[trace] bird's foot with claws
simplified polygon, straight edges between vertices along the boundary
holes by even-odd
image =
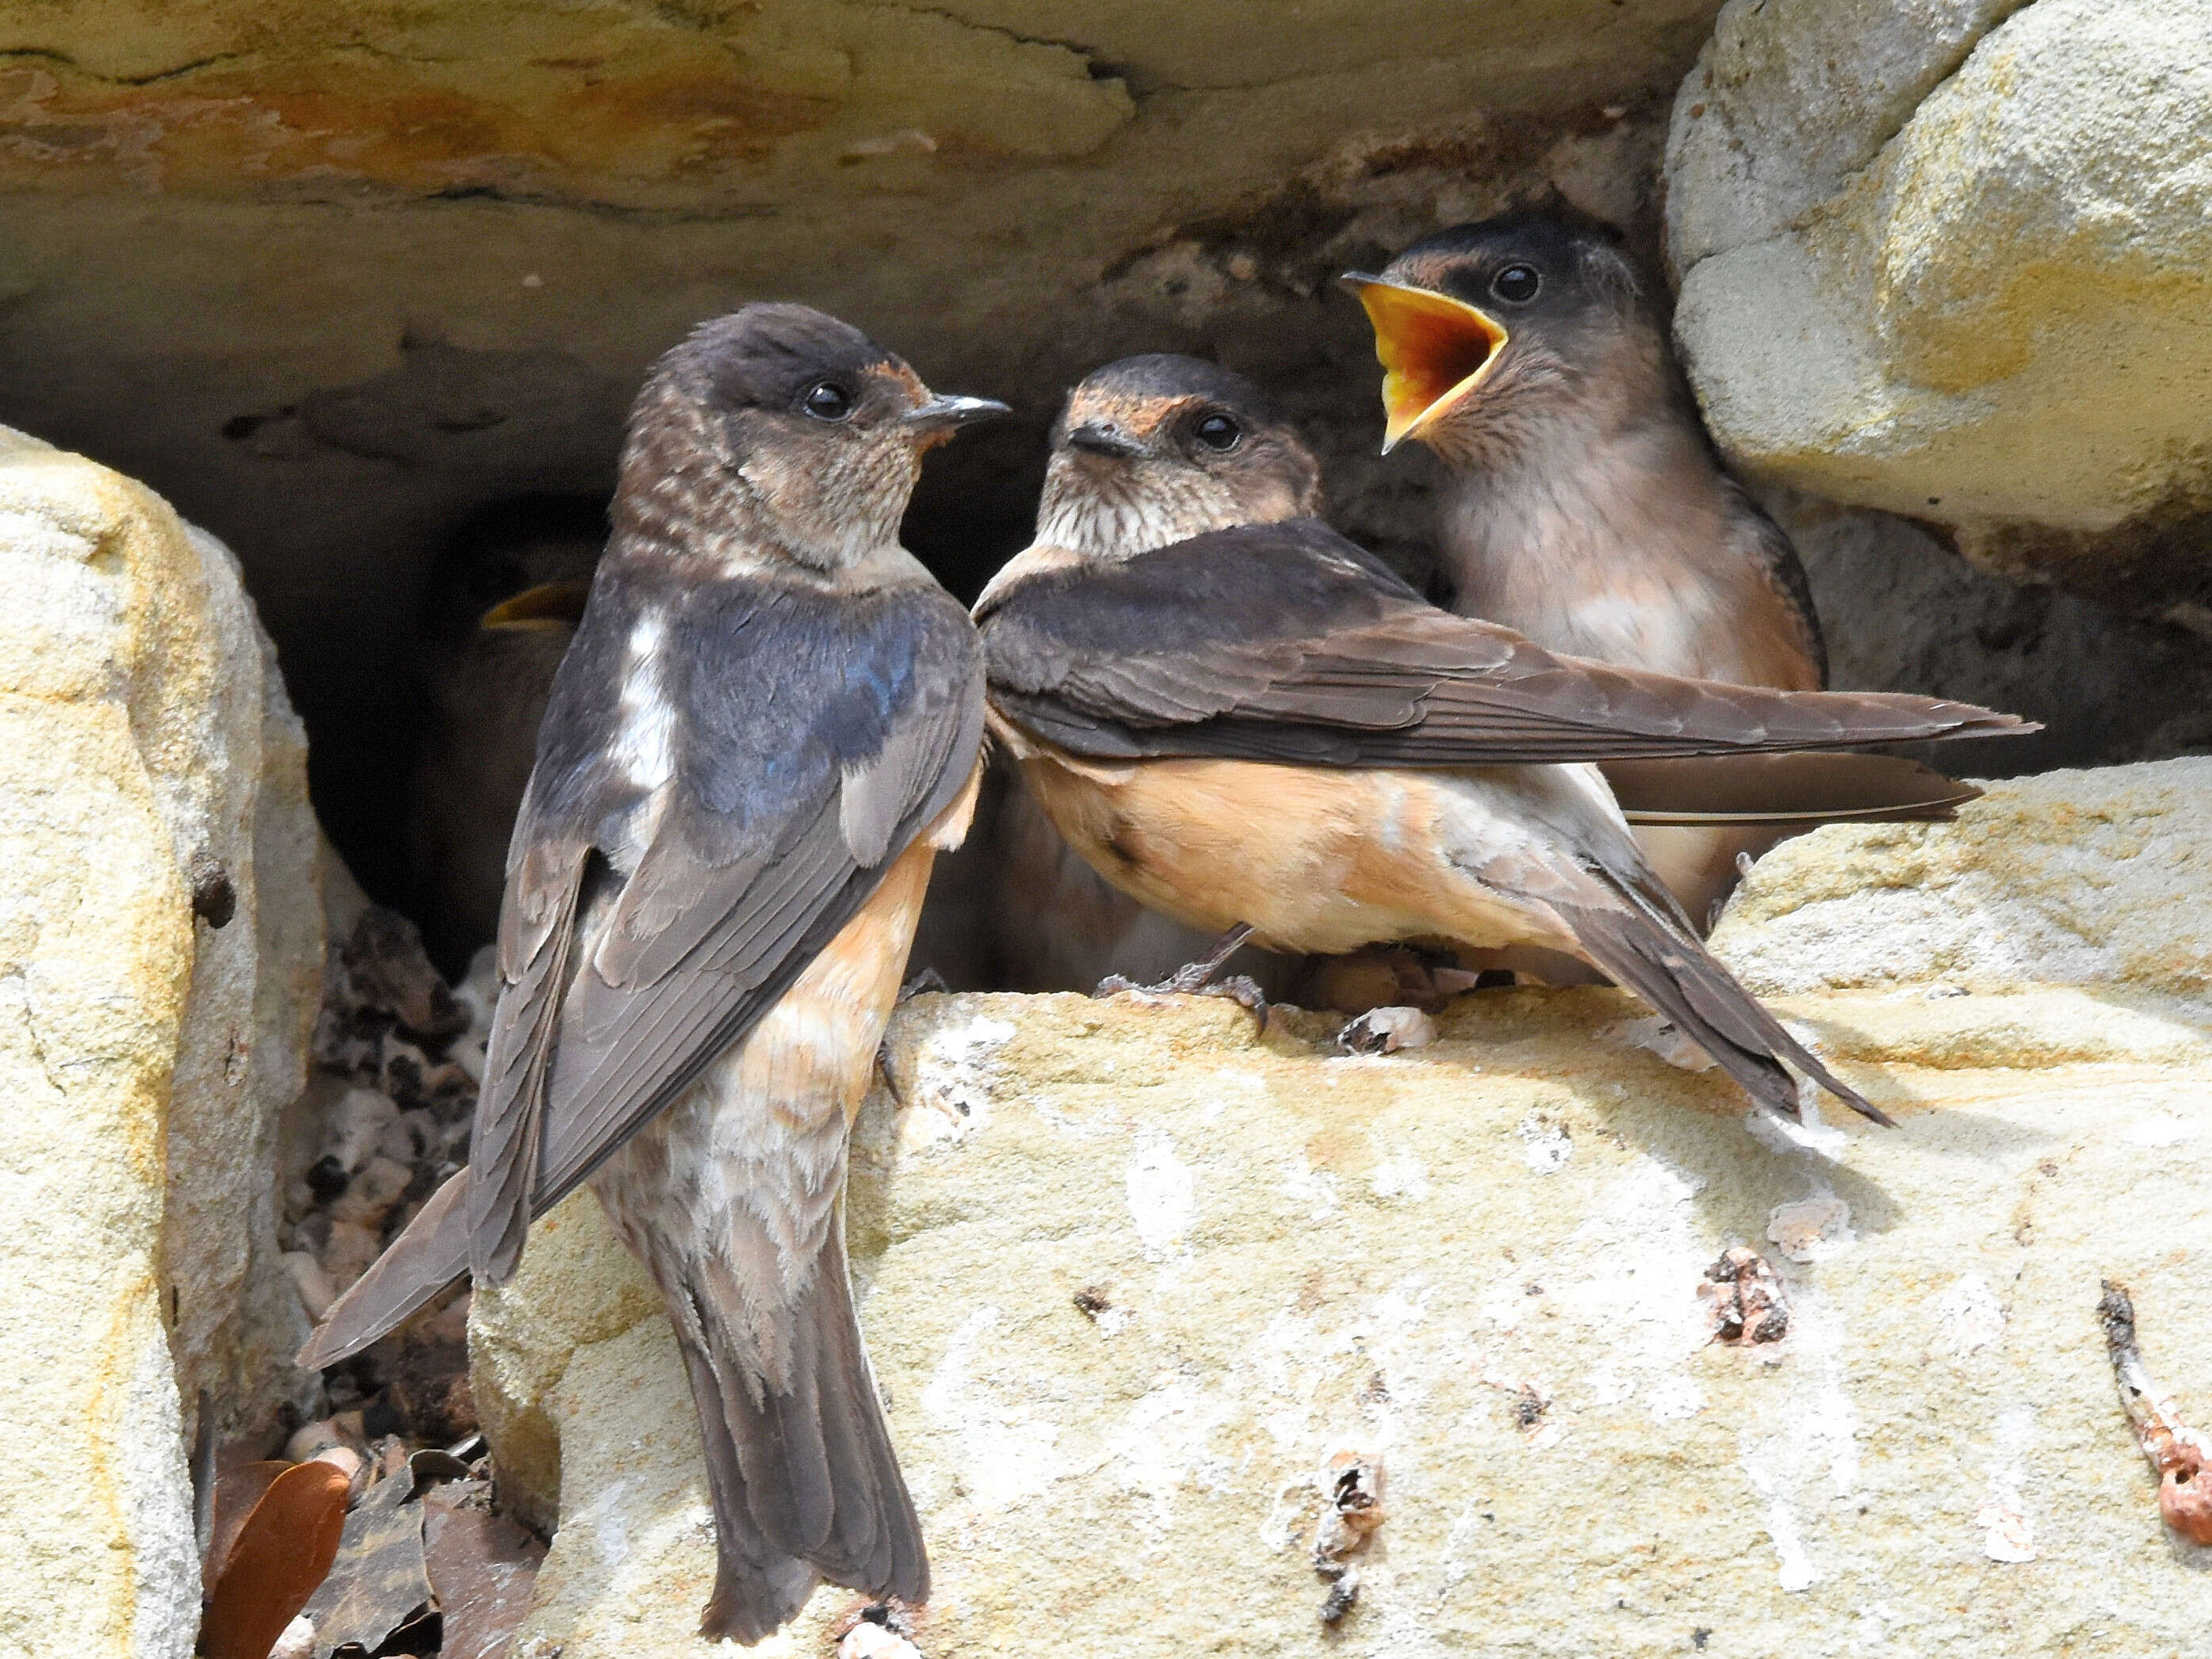
[[[902,985],[896,995],[896,1005],[902,1006],[915,996],[927,994],[950,994],[951,987],[933,966],[927,966]]]
[[[1092,994],[1103,999],[1123,993],[1155,996],[1182,994],[1225,997],[1254,1012],[1263,1032],[1267,1027],[1270,1009],[1266,994],[1254,979],[1243,975],[1222,975],[1221,969],[1231,956],[1249,940],[1254,930],[1249,925],[1239,924],[1228,931],[1208,957],[1184,966],[1165,979],[1152,984],[1141,984],[1117,973],[1101,979]]]
[[[916,995],[933,993],[945,994],[950,992],[949,985],[933,967],[925,967],[922,970],[903,984],[896,994],[895,1006],[902,1006]],[[891,1068],[890,1040],[887,1035],[878,1043],[874,1060],[874,1068],[898,1109],[903,1110],[907,1102]]]

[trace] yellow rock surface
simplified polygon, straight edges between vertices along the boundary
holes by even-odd
[[[276,1115],[298,1088],[319,982],[321,933],[301,738],[226,550],[185,525],[152,493],[93,463],[0,428],[0,1222],[9,1237],[7,1283],[0,1288],[0,1654],[188,1655],[198,1620],[198,1576],[185,1450],[203,1389],[222,1403],[223,1432],[262,1418],[305,1381],[287,1364],[301,1317],[275,1258],[271,1144]]]
[[[2164,763],[2046,774],[1994,782],[1953,824],[1832,825],[1786,843],[1760,860],[1733,900],[1713,938],[1714,947],[1754,989],[1771,992],[1943,982],[1973,991],[2096,983],[2118,994],[2202,999],[2212,994],[2212,759],[2195,757]]]
[[[878,1092],[861,1120],[848,1221],[868,1341],[932,1547],[936,1589],[916,1638],[925,1655],[1547,1655],[1895,1651],[1998,1656],[2181,1654],[2200,1639],[2206,1553],[2172,1541],[2115,1395],[2095,1316],[2100,1274],[2133,1285],[2153,1367],[2201,1420],[2212,1352],[2212,1043],[2203,1007],[2094,985],[1934,998],[1921,986],[1796,996],[1779,1004],[1901,1127],[1826,1124],[1795,1135],[1753,1120],[1719,1075],[1674,1070],[1630,1040],[1640,1008],[1615,991],[1511,989],[1461,1000],[1433,1047],[1370,1060],[1333,1056],[1328,1022],[1299,1013],[1261,1040],[1243,1012],[1213,1002],[977,996],[916,999],[894,1021],[891,1051],[906,1109]],[[586,1194],[576,1197],[505,1293],[477,1300],[477,1387],[487,1409],[557,1431],[560,1526],[518,1654],[528,1659],[707,1654],[692,1632],[712,1577],[712,1534],[691,1408],[665,1321]],[[1362,1592],[1334,1634],[1310,1558],[1332,1452],[1381,1459],[1387,1519],[1357,1565]],[[1713,1341],[1705,1269],[1735,1243],[1764,1254],[1790,1308],[1786,1338],[1741,1348]],[[828,1589],[765,1654],[816,1655],[857,1597]],[[555,1474],[541,1437],[506,1475],[546,1502]]]
[[[2212,501],[2212,463],[2203,441],[2212,403],[2212,225],[2203,109],[2212,93],[2212,14],[2197,0],[1731,0],[1676,101],[1668,162],[1670,245],[1682,278],[1676,331],[1717,438],[1741,464],[1824,496],[1959,526],[1965,550],[2015,574],[2041,566],[2067,580],[2058,540],[2007,555],[2003,526],[2025,520],[2062,532],[2100,532],[2140,520],[2151,528]],[[2186,536],[2154,557],[2201,569],[2201,536]],[[2124,591],[2124,566],[2102,581],[2075,573],[2089,591]],[[2203,629],[2212,615],[2193,604],[2176,617]]]

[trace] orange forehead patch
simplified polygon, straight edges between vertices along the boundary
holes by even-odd
[[[1079,392],[1071,400],[1067,412],[1067,423],[1072,427],[1088,422],[1110,421],[1133,434],[1147,434],[1173,418],[1180,411],[1203,399],[1194,396],[1160,397],[1139,395],[1104,389]]]
[[[933,394],[916,373],[902,360],[896,358],[867,369],[868,374],[888,381],[907,395],[911,407],[917,408],[929,401]],[[915,444],[919,452],[926,453],[951,441],[957,434],[957,428],[949,427],[923,434]]]

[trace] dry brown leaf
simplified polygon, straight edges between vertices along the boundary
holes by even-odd
[[[222,1561],[203,1623],[201,1650],[210,1659],[263,1659],[322,1583],[337,1554],[344,1522],[349,1484],[344,1473],[328,1464],[312,1462],[278,1469],[238,1527],[228,1547],[221,1550]]]
[[[475,1504],[485,1491],[482,1482],[472,1482],[441,1488],[425,1500],[424,1545],[428,1574],[443,1613],[443,1659],[497,1659],[507,1653],[529,1605],[537,1571],[545,1553],[544,1546],[520,1526]]]
[[[212,1514],[207,1553],[203,1564],[203,1595],[211,1595],[247,1518],[275,1480],[293,1465],[281,1459],[240,1463],[222,1469],[212,1478]]]
[[[336,1563],[306,1609],[316,1626],[315,1653],[325,1656],[350,1642],[374,1654],[392,1633],[414,1619],[433,1600],[423,1560],[421,1507],[413,1501],[416,1484],[403,1462],[396,1472],[378,1481],[346,1520]]]

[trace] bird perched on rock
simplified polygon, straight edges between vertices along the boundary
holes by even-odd
[[[1436,522],[1439,574],[1449,609],[1510,627],[1547,649],[1685,677],[1806,690],[1826,684],[1826,653],[1807,578],[1788,537],[1721,465],[1672,353],[1653,289],[1611,228],[1562,204],[1523,209],[1437,234],[1409,246],[1378,276],[1347,275],[1367,311],[1384,368],[1385,452],[1409,437],[1431,447],[1450,473]],[[1979,792],[1927,772],[1886,769],[1872,757],[1838,758],[1830,768],[1797,767],[1788,794],[1769,771],[1710,763],[1655,784],[1678,800],[1734,810],[1738,828],[1639,830],[1653,863],[1702,927],[1735,884],[1737,856],[1832,817],[1941,817]]]
[[[1437,940],[1479,949],[1528,944],[1577,956],[1646,999],[1759,1101],[1787,1115],[1797,1109],[1786,1060],[1864,1114],[1881,1115],[1787,1033],[1712,957],[1638,848],[1592,760],[1795,749],[2024,729],[2015,718],[1963,704],[1893,694],[1790,693],[1678,678],[1553,654],[1509,629],[1436,609],[1365,551],[1302,511],[1312,459],[1249,386],[1209,365],[1155,358],[1109,366],[1074,390],[1048,466],[1037,543],[999,573],[979,599],[994,732],[1010,750],[1052,823],[1103,877],[1183,925],[1292,951],[1341,952],[1383,940]]]
[[[449,1181],[330,1316],[301,1358],[324,1366],[366,1345],[465,1271],[495,1284],[513,1273],[529,1221],[585,1179],[664,1293],[697,1404],[717,1528],[718,1577],[702,1631],[751,1643],[790,1618],[820,1576],[872,1594],[925,1600],[928,1575],[918,1524],[891,1449],[850,1299],[841,1217],[849,1121],[866,1089],[936,849],[958,843],[973,809],[983,712],[979,653],[969,622],[896,537],[923,451],[1001,404],[932,395],[905,363],[843,323],[798,305],[756,305],[702,325],[654,366],[633,409],[607,547],[574,642],[556,676],[512,853],[499,941],[501,981],[468,1170]]]
[[[1101,877],[1055,830],[1030,791],[1017,787],[1001,793],[987,830],[998,874],[990,921],[1000,962],[1015,989],[1093,989],[1103,983],[1164,979],[1209,948],[1214,939],[1141,904]],[[1062,416],[1051,436],[1055,455],[1068,449],[1110,456],[1134,454],[1133,442],[1121,436],[1119,418],[1144,419],[1158,390],[1194,394],[1211,384],[1232,398],[1257,399],[1260,393],[1248,380],[1198,360],[1170,355],[1123,359],[1110,375],[1092,376],[1081,422]],[[1283,515],[1320,511],[1320,468],[1301,445],[1285,469]],[[1281,994],[1294,977],[1297,963],[1246,950],[1222,964],[1272,994]],[[1158,532],[1147,517],[1159,507],[1136,489],[1127,504],[1127,535],[1150,545]],[[1036,538],[1040,545],[1053,544],[1059,533],[1042,513]],[[1046,513],[1057,499],[1049,490],[1043,500]]]

